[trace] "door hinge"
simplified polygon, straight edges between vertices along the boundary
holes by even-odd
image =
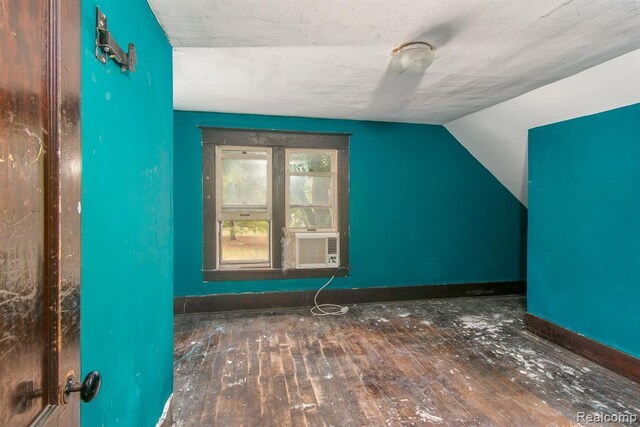
[[[135,46],[132,42],[128,44],[128,52],[124,52],[113,37],[107,27],[107,16],[96,6],[96,56],[102,64],[106,64],[108,58],[112,59],[120,65],[121,71],[127,71],[134,72],[137,60]]]

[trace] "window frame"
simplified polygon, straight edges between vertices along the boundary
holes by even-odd
[[[205,282],[291,278],[335,277],[345,277],[349,275],[349,146],[350,133],[320,133],[199,126],[202,133],[202,178],[203,204],[202,208],[203,228],[203,254],[202,275]],[[271,264],[270,268],[224,269],[217,264],[218,238],[217,203],[216,187],[218,170],[216,151],[217,146],[230,146],[253,150],[260,147],[271,149],[271,189],[270,256]],[[287,194],[288,188],[288,159],[286,155],[286,149],[299,149],[303,151],[320,150],[336,150],[336,174],[334,192],[336,213],[334,230],[340,234],[340,269],[282,269],[282,234],[287,232],[288,218]],[[295,232],[308,230],[305,228],[290,230]],[[326,229],[314,229],[319,233]]]

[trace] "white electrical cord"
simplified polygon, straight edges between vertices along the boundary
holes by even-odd
[[[314,297],[314,302],[315,306],[311,308],[310,312],[315,316],[340,315],[346,314],[349,310],[348,306],[343,306],[336,304],[318,304],[317,301],[318,296],[322,290],[331,284],[335,277],[335,273],[317,292]]]

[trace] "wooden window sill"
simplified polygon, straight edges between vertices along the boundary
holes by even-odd
[[[335,277],[349,277],[350,268],[344,266],[339,268],[319,269],[291,269],[284,271],[280,269],[258,269],[236,270],[225,270],[221,269],[215,270],[202,270],[203,280],[206,282],[236,281],[261,280],[290,279],[319,278],[330,278],[335,275]]]

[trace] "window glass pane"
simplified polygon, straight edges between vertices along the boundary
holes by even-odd
[[[332,177],[304,176],[290,176],[289,189],[289,204],[294,205],[311,206],[315,205],[328,206],[332,206]]]
[[[269,262],[269,221],[223,221],[221,232],[220,263],[252,263]]]
[[[268,190],[267,171],[268,163],[267,159],[248,159],[222,158],[222,207],[265,207],[267,204]]]
[[[332,172],[331,157],[329,154],[321,153],[299,153],[295,152],[290,154],[289,159],[289,168],[290,172]]]
[[[289,227],[296,228],[329,228],[333,226],[332,210],[327,208],[290,208],[289,213]]]

